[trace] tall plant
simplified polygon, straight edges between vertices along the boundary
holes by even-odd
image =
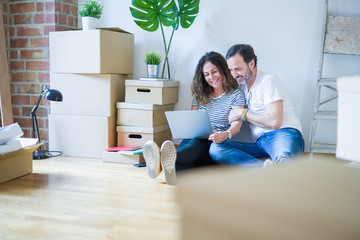
[[[135,18],[134,22],[141,28],[147,31],[152,32],[157,30],[160,26],[162,34],[165,53],[165,57],[162,74],[162,78],[164,77],[165,65],[167,66],[168,76],[169,80],[171,78],[170,73],[170,68],[168,59],[168,55],[173,37],[174,33],[180,26],[185,29],[190,27],[193,23],[199,11],[199,6],[200,0],[177,0],[178,4],[176,4],[175,0],[132,0],[132,5],[135,7],[130,7],[131,14]],[[164,32],[164,26],[173,28],[169,41],[167,43]]]

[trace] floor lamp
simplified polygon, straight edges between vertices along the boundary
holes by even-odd
[[[37,110],[42,97],[46,100],[53,101],[62,101],[63,97],[60,91],[53,89],[51,89],[47,88],[45,84],[41,86],[41,92],[38,99],[36,104],[33,108],[30,113],[30,115],[32,118],[32,120],[33,138],[38,138],[38,142],[40,143],[40,137],[38,125],[37,121],[36,112]],[[44,159],[50,157],[48,154],[49,151],[41,150],[41,145],[37,150],[33,152],[33,158],[34,160],[39,159]]]

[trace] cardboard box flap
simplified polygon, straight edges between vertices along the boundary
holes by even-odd
[[[158,105],[152,104],[134,103],[122,102],[118,102],[117,104],[117,108],[127,109],[131,109],[148,110],[158,110],[163,109],[172,108],[174,104]]]
[[[20,154],[27,152],[32,152],[42,145],[41,143],[37,143],[38,141],[38,139],[34,138],[19,138],[20,141],[23,148],[19,149],[20,150],[15,151],[2,155],[0,155],[0,160]]]
[[[133,86],[138,87],[136,86],[143,87],[178,87],[179,85],[179,81],[149,81],[131,80],[129,79],[125,81],[125,85],[128,86]]]
[[[169,129],[169,126],[167,125],[162,125],[164,126],[160,126],[152,128],[141,127],[123,126],[117,126],[117,132],[123,132],[140,133],[148,133],[152,134],[154,133],[161,132],[165,131]]]
[[[133,34],[131,33],[126,31],[118,27],[107,27],[103,28],[97,28],[92,30],[104,30],[111,31],[122,32],[122,33]],[[82,28],[71,28],[70,31],[83,31]],[[64,30],[67,31],[69,30]]]
[[[98,28],[96,29],[102,30],[113,31],[125,33],[129,34],[133,34],[131,33],[126,31],[118,27],[107,27],[105,28]]]
[[[36,144],[38,143],[38,139],[36,138],[21,138],[19,139],[21,143],[23,148],[27,148],[31,147]],[[40,142],[39,145],[41,145]]]

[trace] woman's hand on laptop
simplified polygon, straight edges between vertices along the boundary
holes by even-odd
[[[224,141],[228,138],[228,132],[219,132],[213,131],[213,132],[214,133],[209,136],[208,140],[212,141],[216,143],[220,143]]]

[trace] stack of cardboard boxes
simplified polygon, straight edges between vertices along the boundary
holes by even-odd
[[[105,148],[116,146],[116,102],[124,101],[125,91],[125,79],[133,73],[134,51],[134,35],[117,28],[112,29],[100,29],[84,31],[66,31],[50,33],[50,78],[51,88],[59,90],[63,95],[63,102],[51,102],[51,113],[49,117],[49,141],[50,149],[62,151],[65,156],[100,158]]]
[[[151,81],[125,80],[125,102],[117,102],[118,111],[117,120],[117,146],[138,146],[143,147],[148,140],[152,140],[160,146],[162,142],[171,138],[171,133],[165,115],[165,111],[172,111],[175,104],[178,100],[179,81]],[[114,152],[104,151],[102,158],[104,162],[110,162],[134,164],[140,164],[145,163],[141,150],[132,151],[120,151]]]
[[[165,111],[169,111],[173,110],[173,106],[178,100],[178,95],[179,81],[150,81],[126,80],[125,85],[125,102],[118,102],[117,105],[118,110],[117,127],[117,146],[143,146],[148,140],[152,140],[160,146],[164,140],[171,140],[171,134],[165,115]]]

